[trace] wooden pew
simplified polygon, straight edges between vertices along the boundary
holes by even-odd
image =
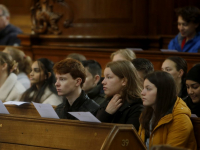
[[[0,150],[11,150],[15,149],[26,150],[56,150],[60,149],[65,150],[124,150],[145,150],[146,148],[142,141],[135,130],[132,125],[115,124],[101,123],[88,123],[75,120],[59,119],[53,119],[30,117],[18,115],[4,115],[0,114]]]
[[[5,106],[10,114],[16,115],[20,115],[33,116],[40,117],[40,115],[36,109],[33,104],[24,104],[19,106],[13,105],[9,105],[5,104]],[[56,107],[57,106],[53,106],[54,110]]]
[[[194,132],[197,144],[197,149],[200,150],[200,118],[191,118],[192,124],[193,124]]]

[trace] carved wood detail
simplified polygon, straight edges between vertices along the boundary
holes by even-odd
[[[52,9],[54,8],[56,4],[61,5],[65,7],[65,9],[69,10],[69,19],[65,19],[64,23],[63,21],[63,26],[66,28],[68,28],[73,21],[73,12],[69,5],[63,0],[33,0],[33,5],[31,8],[31,13],[32,29],[32,33],[35,34],[52,34],[57,35],[62,33],[62,32],[59,28],[58,23],[62,17],[66,16],[65,15],[62,11],[62,13],[58,13],[57,10]]]

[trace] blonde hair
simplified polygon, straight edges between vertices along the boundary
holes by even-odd
[[[14,60],[12,58],[9,54],[5,53],[0,51],[0,63],[2,66],[5,62],[7,65],[7,70],[8,76],[11,72],[12,73],[18,74],[19,71],[17,67],[18,65],[18,63]]]
[[[121,54],[126,60],[131,61],[136,58],[136,56],[134,52],[132,50],[128,49],[119,49],[119,50],[111,54],[110,59],[111,57],[111,61],[116,54]]]
[[[131,102],[130,99],[139,98],[141,97],[142,86],[141,82],[139,78],[139,76],[136,69],[133,64],[129,61],[125,60],[121,60],[119,61],[109,62],[106,66],[106,67],[111,69],[112,72],[121,79],[125,78],[127,83],[125,87],[123,88],[122,93],[122,99],[126,99],[127,101]]]
[[[27,57],[23,51],[18,49],[14,47],[9,46],[5,48],[6,52],[7,50],[8,52],[12,57],[18,64],[18,66],[19,72],[23,72],[27,74],[28,76],[31,71],[32,60],[28,55]]]

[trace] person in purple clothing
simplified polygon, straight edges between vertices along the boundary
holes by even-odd
[[[180,52],[187,52],[196,53],[200,51],[200,10],[196,7],[192,6],[188,6],[186,7],[180,8],[176,10],[176,13],[178,17],[178,27],[179,33],[175,38],[171,40],[168,46],[168,49],[172,50],[176,50]]]

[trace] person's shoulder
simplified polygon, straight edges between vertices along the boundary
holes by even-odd
[[[8,33],[13,34],[18,34],[22,33],[21,29],[11,24],[10,24],[6,26],[5,31],[6,29]]]
[[[17,81],[15,85],[16,88],[24,91],[26,90],[24,86],[18,81]]]
[[[200,33],[199,31],[194,39],[193,39],[195,43],[194,46],[195,48],[196,46],[199,50],[200,46]]]
[[[58,105],[56,105],[58,106],[54,109],[57,110],[64,108],[66,104],[66,100],[62,99],[62,103]]]
[[[179,116],[183,114],[183,115],[187,115],[189,118],[191,115],[191,111],[185,102],[179,97],[177,97],[177,99],[175,103],[173,109],[172,114],[175,118],[175,116]]]
[[[93,100],[88,97],[87,94],[84,93],[83,95],[85,96],[81,98],[85,99],[84,100],[84,102],[80,108],[81,111],[89,111],[93,113],[93,112],[97,111],[97,110],[99,107],[99,105]]]
[[[17,80],[17,76],[13,73],[11,73],[10,76],[11,79],[12,77],[12,80],[10,80],[15,82],[13,89],[14,90],[20,92],[18,93],[22,93],[26,90],[24,86]]]
[[[89,109],[98,109],[99,108],[99,104],[98,104],[93,100],[88,97],[84,103],[83,102],[84,107],[88,108]]]
[[[138,111],[142,111],[144,107],[142,102],[141,98],[136,98],[131,101],[133,102],[128,104],[131,104],[129,106],[130,110]]]
[[[177,43],[178,45],[178,39],[180,39],[180,35],[181,37],[180,33],[178,34],[173,38],[170,40],[168,47],[168,49],[174,49],[174,47]]]
[[[133,98],[129,100],[128,103],[130,103],[131,106],[133,106],[136,105],[134,106],[139,105],[137,106],[143,105],[142,99],[140,98]]]
[[[106,100],[105,95],[106,94],[100,94],[93,98],[94,101],[100,105]]]
[[[62,97],[59,96],[52,92],[52,93],[46,100],[45,99],[43,103],[46,103],[56,106],[60,104],[62,104],[63,100]]]

